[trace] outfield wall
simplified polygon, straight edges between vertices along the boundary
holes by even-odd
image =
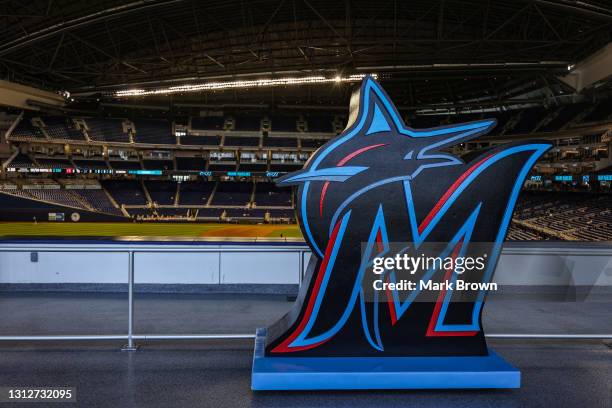
[[[307,246],[299,242],[223,242],[181,241],[153,242],[98,240],[59,240],[55,241],[0,241],[0,285],[5,289],[38,290],[43,289],[120,290],[127,281],[130,251],[134,252],[134,269],[135,283],[151,290],[171,291],[186,286],[203,287],[209,290],[237,290],[246,289],[267,291],[270,287],[297,288],[311,255]],[[509,286],[612,287],[612,245],[606,243],[540,242],[506,243],[494,279],[498,284]]]

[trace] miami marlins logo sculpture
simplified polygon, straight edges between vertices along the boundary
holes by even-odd
[[[433,297],[418,289],[409,292],[392,290],[368,292],[374,277],[371,271],[374,258],[403,252],[418,256],[430,244],[435,243],[440,257],[484,256],[485,262],[481,271],[466,272],[461,278],[469,282],[486,283],[491,281],[507,231],[518,195],[526,177],[538,158],[552,146],[545,142],[524,142],[499,145],[463,158],[447,153],[451,146],[466,142],[490,131],[496,124],[495,120],[483,120],[428,129],[412,129],[405,124],[383,89],[368,76],[352,97],[349,124],[344,132],[324,145],[311,157],[302,170],[279,178],[279,185],[297,185],[297,213],[301,229],[313,255],[295,305],[291,311],[268,329],[265,347],[265,357],[392,357],[425,356],[486,356],[488,352],[480,318],[487,289],[462,292],[442,289]],[[434,267],[411,279],[449,284],[458,278],[457,272]],[[379,277],[386,282],[396,282],[406,277],[399,271],[391,270]],[[394,243],[406,243],[399,250]]]

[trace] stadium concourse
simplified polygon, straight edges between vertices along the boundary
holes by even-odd
[[[612,407],[612,7],[609,0],[0,0],[0,407],[9,391],[28,387],[68,387],[76,392],[76,402],[16,403],[13,405],[95,407]],[[279,177],[307,168],[320,170],[310,158],[359,119],[355,134],[370,139],[410,135],[435,136],[399,155],[394,143],[380,155],[400,160],[422,160],[421,152],[444,145],[426,160],[442,158],[462,167],[490,149],[526,153],[499,145],[511,143],[550,148],[537,161],[527,161],[505,207],[481,203],[454,238],[472,252],[471,236],[496,236],[499,240],[509,212],[497,227],[490,221],[518,197],[503,246],[495,245],[481,280],[500,287],[481,293],[471,312],[469,301],[453,310],[453,290],[435,291],[435,304],[393,290],[370,310],[371,301],[356,289],[365,256],[350,256],[362,231],[373,229],[346,216],[331,229],[325,252],[303,225],[312,212],[298,208],[297,188],[276,185]],[[463,352],[467,359],[489,359],[489,346],[520,372],[520,389],[367,390],[370,382],[352,384],[358,391],[251,391],[255,331],[267,327],[273,342],[305,357],[339,354],[358,363],[397,362],[398,354],[447,362]],[[447,166],[410,174],[429,178],[432,188],[418,188],[415,217],[426,219],[405,238],[411,240],[403,249],[418,250],[441,213],[440,236],[461,220],[455,210],[511,185],[509,173],[488,189],[454,190],[477,165],[456,179]],[[314,176],[320,218],[309,225],[326,231],[324,197],[328,213],[348,189],[337,188],[343,171],[372,170],[381,160],[346,163],[366,151],[362,146]],[[456,278],[450,269],[427,271],[429,283]],[[358,89],[376,90],[358,115]],[[470,378],[495,378],[500,372],[470,370]],[[397,208],[390,193],[384,197],[390,219]],[[436,139],[454,126],[457,138]],[[408,197],[394,172],[402,204]],[[377,214],[377,249],[384,232]],[[281,344],[278,332],[296,328]],[[395,161],[385,160],[382,167],[394,170]],[[293,372],[283,358],[280,371]],[[305,385],[304,376],[289,386]],[[471,133],[491,126],[487,134]]]

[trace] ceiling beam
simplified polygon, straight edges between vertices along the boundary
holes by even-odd
[[[97,22],[127,14],[138,12],[148,9],[180,2],[185,0],[142,0],[110,8],[72,19],[58,23],[24,35],[16,39],[0,45],[0,57],[9,53],[23,48],[47,38],[81,27],[87,26]]]

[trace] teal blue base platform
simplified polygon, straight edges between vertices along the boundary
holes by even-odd
[[[260,391],[269,390],[298,390],[399,389],[507,389],[520,387],[521,373],[490,349],[488,356],[468,357],[386,357],[382,358],[362,357],[301,358],[295,357],[268,357],[264,355],[266,336],[266,329],[258,329],[256,335],[252,374],[252,390]]]

